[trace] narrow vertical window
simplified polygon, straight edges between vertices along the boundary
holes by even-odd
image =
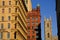
[[[9,8],[9,13],[11,13],[11,8]]]
[[[5,5],[5,1],[2,1],[2,5],[4,6]]]
[[[10,23],[8,23],[8,30],[10,27]]]
[[[11,5],[11,1],[9,1],[9,5]]]
[[[3,37],[3,33],[1,31],[0,33],[0,39],[4,38]]]
[[[17,0],[15,4],[17,5]]]
[[[4,16],[2,16],[2,21],[4,21]]]
[[[4,7],[2,10],[2,13],[4,13]]]
[[[7,36],[7,38],[10,38],[10,33],[8,31]]]
[[[3,29],[3,24],[1,24],[1,29]]]
[[[48,36],[49,39],[49,33],[47,34]]]
[[[10,16],[8,16],[8,20],[10,20]]]
[[[17,8],[15,8],[15,12],[17,12]]]
[[[15,16],[15,20],[17,20],[17,16]]]
[[[16,31],[14,34],[14,38],[16,39]]]

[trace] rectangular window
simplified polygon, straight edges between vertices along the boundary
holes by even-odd
[[[2,1],[2,5],[4,6],[5,5],[5,1]]]
[[[11,8],[9,8],[9,13],[11,13]]]
[[[0,39],[4,38],[3,37],[3,33],[1,31],[0,33]]]
[[[48,36],[49,39],[49,35],[50,35],[49,33],[47,34]]]
[[[9,1],[9,5],[11,5],[11,1]]]
[[[16,39],[16,31],[14,34],[14,38]]]
[[[10,21],[10,16],[8,16],[8,20]]]
[[[8,30],[10,27],[10,23],[8,23]]]
[[[2,21],[4,21],[4,16],[2,16]]]
[[[17,12],[17,8],[15,8],[15,12]]]
[[[16,1],[16,6],[18,2],[19,1]]]
[[[32,21],[33,20],[36,18],[32,17]]]
[[[8,31],[7,36],[7,38],[10,38],[10,33]]]
[[[4,7],[2,10],[2,13],[4,13]]]
[[[1,29],[3,29],[3,24],[1,24]]]

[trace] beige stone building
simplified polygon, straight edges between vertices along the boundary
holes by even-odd
[[[27,38],[27,27],[26,29],[27,25],[26,26],[27,23],[26,22],[27,12],[26,14],[27,9],[25,5],[25,1],[23,0],[0,0],[0,40],[26,40]]]
[[[45,40],[52,40],[52,26],[51,21],[52,23],[51,18],[49,19],[45,18],[44,21],[44,30],[45,36]]]

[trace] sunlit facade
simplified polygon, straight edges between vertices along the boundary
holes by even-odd
[[[27,27],[26,23],[27,25],[26,21],[27,13],[26,14],[27,9],[25,5],[25,4],[24,0],[0,0],[0,40],[26,40],[27,38]]]

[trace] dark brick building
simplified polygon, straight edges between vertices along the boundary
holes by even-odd
[[[57,21],[58,33],[58,39],[60,40],[60,0],[56,0],[56,11],[57,17]]]

